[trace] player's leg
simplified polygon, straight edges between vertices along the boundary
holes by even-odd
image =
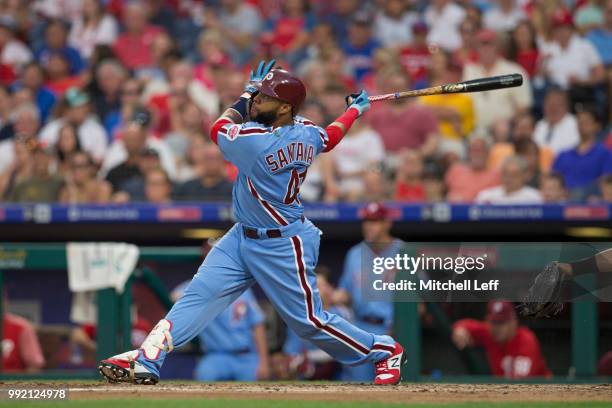
[[[111,381],[129,381],[139,383],[156,383],[159,378],[159,371],[167,353],[176,347],[180,347],[200,333],[206,325],[230,304],[247,288],[253,283],[253,279],[245,269],[239,254],[242,237],[240,230],[235,226],[212,249],[185,290],[184,294],[174,305],[165,318],[159,321],[138,350],[134,350],[102,361],[99,367],[101,374]]]
[[[319,240],[319,230],[307,220],[301,233],[291,238],[277,238],[258,240],[245,240],[243,251],[246,259],[253,259],[247,266],[283,319],[299,336],[310,341],[342,363],[352,365],[383,361],[392,356],[398,356],[398,366],[403,358],[403,351],[389,335],[378,336],[360,329],[338,316],[323,310],[317,287],[314,271],[318,256]]]
[[[197,364],[194,373],[194,379],[198,381],[223,381],[231,379],[231,373],[229,365],[230,361],[234,356],[230,355],[217,353],[210,353],[201,358]]]

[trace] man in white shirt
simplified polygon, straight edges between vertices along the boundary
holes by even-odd
[[[433,0],[430,5],[426,8],[424,16],[427,23],[430,28],[427,38],[427,42],[432,45],[437,45],[447,51],[454,51],[462,45],[461,36],[459,30],[459,26],[464,19],[466,14],[465,10],[454,2],[449,0]]]
[[[481,204],[505,205],[522,204],[541,204],[543,199],[539,191],[533,187],[526,186],[528,165],[524,158],[517,156],[511,156],[505,160],[502,169],[502,185],[486,189],[480,192],[476,199],[476,203]]]
[[[477,34],[479,62],[466,64],[463,73],[463,80],[470,80],[484,77],[504,75],[514,73],[520,73],[523,77],[523,86],[484,92],[479,92],[471,94],[475,109],[478,127],[482,130],[487,131],[491,124],[500,120],[510,120],[520,113],[527,111],[532,106],[532,98],[531,87],[528,75],[521,66],[505,59],[499,53],[500,47],[498,35],[494,30],[482,30]]]
[[[80,144],[83,150],[91,154],[95,161],[99,163],[103,160],[107,147],[107,135],[105,130],[91,110],[91,103],[89,95],[74,87],[67,90],[64,95],[64,101],[66,105],[66,109],[63,116],[48,123],[40,132],[39,139],[50,146],[54,146],[57,142],[60,131],[65,124],[69,123],[76,127]]]
[[[605,82],[605,70],[600,56],[592,43],[575,33],[572,16],[563,10],[554,15],[552,20],[553,28],[553,42],[542,48],[542,54],[546,73],[551,80],[559,86],[565,89],[575,86],[594,86]]]
[[[556,155],[562,151],[573,149],[579,143],[579,133],[576,119],[574,115],[569,112],[568,101],[568,96],[566,92],[560,89],[552,89],[545,97],[543,108],[544,113],[544,117],[537,122],[534,131],[534,141],[541,147],[549,147]]]
[[[497,0],[497,5],[492,7],[485,12],[484,17],[484,24],[486,28],[498,31],[512,31],[518,24],[520,22],[526,19],[526,15],[517,4],[516,0]]]
[[[0,63],[11,66],[16,72],[22,67],[33,59],[32,54],[28,47],[18,40],[14,38],[15,23],[8,17],[5,16],[0,19]]]

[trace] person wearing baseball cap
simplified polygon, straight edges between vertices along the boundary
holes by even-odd
[[[362,222],[362,233],[364,240],[350,249],[345,258],[343,272],[339,281],[338,288],[334,294],[333,299],[334,304],[350,306],[355,317],[353,322],[357,327],[373,333],[382,335],[390,333],[393,320],[393,305],[391,297],[384,301],[371,301],[364,298],[362,284],[365,280],[366,274],[372,274],[371,266],[375,257],[395,257],[400,251],[403,246],[403,241],[391,235],[392,222],[390,209],[384,204],[380,202],[371,202],[359,209],[358,215]],[[373,377],[373,370],[371,365],[367,364],[353,367],[344,366],[342,379],[348,381],[371,381]],[[392,273],[384,276],[385,280],[394,280]]]
[[[541,353],[538,339],[532,331],[526,327],[519,325],[514,305],[510,302],[503,300],[493,300],[488,303],[487,308],[486,321],[480,321],[473,319],[461,319],[454,324],[451,339],[460,351],[467,347],[478,346],[484,347],[491,372],[494,376],[512,379],[518,379],[530,377],[548,377],[552,375]]]

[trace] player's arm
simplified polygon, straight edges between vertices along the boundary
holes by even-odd
[[[325,128],[329,139],[325,148],[324,151],[327,152],[331,150],[341,141],[357,118],[370,109],[370,103],[368,99],[368,93],[363,89],[360,93],[351,95],[346,98],[348,107],[344,113]]]
[[[247,116],[251,99],[258,91],[255,85],[263,80],[267,73],[271,71],[275,63],[275,59],[268,62],[262,60],[255,71],[251,71],[249,82],[245,86],[244,92],[233,105],[226,109],[219,118],[215,121],[210,130],[210,135],[211,139],[214,143],[218,144],[217,140],[219,131],[224,125],[238,124],[242,124]]]
[[[454,344],[462,351],[464,348],[482,344],[487,332],[488,328],[486,323],[472,319],[461,319],[454,324],[451,338]]]
[[[571,279],[576,276],[584,274],[601,272],[606,273],[612,273],[612,248],[600,252],[593,256],[580,260],[568,263],[558,263],[559,268],[566,279]]]
[[[259,359],[259,363],[257,371],[257,380],[267,380],[269,377],[269,367],[268,350],[267,345],[264,324],[260,323],[253,327],[253,334],[255,346]]]

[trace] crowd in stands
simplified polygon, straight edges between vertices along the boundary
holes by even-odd
[[[1,0],[0,5],[0,202],[114,203],[230,200],[236,169],[226,161],[209,137],[209,126],[241,93],[251,67],[261,59],[274,59],[304,79],[309,94],[300,114],[324,127],[345,110],[344,96],[363,88],[373,95],[509,73],[522,73],[524,86],[480,93],[431,96],[378,103],[355,125],[337,148],[315,161],[301,190],[304,201],[374,201],[480,203],[496,204],[578,202],[612,202],[612,133],[610,129],[612,85],[612,0],[338,0],[332,1],[310,0]]]

